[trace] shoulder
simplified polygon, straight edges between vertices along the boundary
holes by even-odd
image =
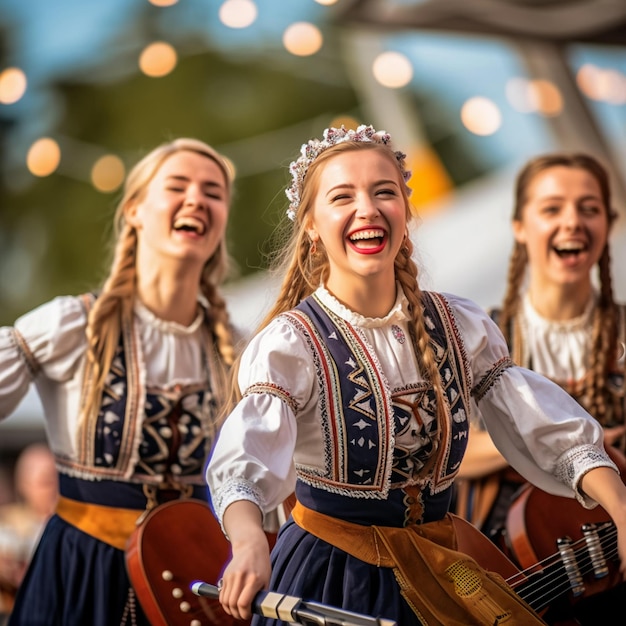
[[[65,296],[58,296],[51,300],[36,307],[16,320],[15,326],[18,330],[23,331],[33,327],[40,328],[60,328],[70,325],[74,326],[77,324],[86,323],[88,312],[93,301],[91,295],[81,296],[63,295]]]

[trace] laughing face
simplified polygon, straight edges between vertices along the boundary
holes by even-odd
[[[402,191],[403,182],[398,169],[391,157],[377,150],[361,150],[339,153],[325,163],[319,176],[317,192],[314,201],[310,227],[307,231],[312,241],[320,241],[326,252],[329,263],[329,276],[327,282],[328,289],[337,295],[357,282],[382,280],[394,285],[394,260],[402,244],[406,229],[407,206]]]
[[[227,184],[222,170],[214,160],[198,153],[184,150],[174,153],[166,159],[150,182],[143,197],[129,207],[126,218],[137,230],[140,245],[144,254],[151,251],[154,258],[161,256],[203,264],[213,255],[224,235],[227,221],[229,201]]]
[[[608,209],[603,202],[600,187],[595,177],[585,169],[575,167],[553,166],[538,173],[527,188],[526,201],[523,207],[522,218],[513,222],[513,229],[516,240],[526,246],[532,279],[540,285],[573,285],[589,282],[591,271],[598,261],[607,242],[609,227]]]

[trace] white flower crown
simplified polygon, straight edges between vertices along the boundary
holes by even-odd
[[[301,156],[290,164],[289,169],[292,176],[292,184],[284,191],[290,203],[287,212],[288,218],[294,222],[301,200],[301,195],[304,179],[311,164],[322,152],[334,145],[345,142],[367,142],[383,144],[391,146],[391,136],[384,131],[377,131],[370,125],[360,125],[356,130],[346,129],[343,125],[339,128],[330,127],[324,130],[322,140],[316,139],[310,140],[301,147]],[[406,154],[400,151],[393,151],[398,162],[409,196],[411,191],[407,184],[411,176],[411,172],[405,168]]]

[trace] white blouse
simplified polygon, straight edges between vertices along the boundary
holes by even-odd
[[[540,316],[531,304],[530,298],[527,293],[523,298],[520,320],[524,349],[522,360],[524,364],[531,363],[534,370],[562,384],[578,382],[584,379],[589,369],[588,357],[592,339],[592,328],[594,311],[597,301],[597,293],[591,299],[582,315],[573,319],[561,321],[548,320]],[[624,345],[621,341],[618,350],[619,361],[623,362],[625,350]]]
[[[252,393],[242,399],[224,423],[207,469],[207,479],[219,519],[230,503],[241,498],[253,501],[265,512],[272,510],[293,492],[296,477],[294,462],[321,469],[324,457],[321,422],[317,408],[319,394],[314,363],[305,338],[284,319],[278,317],[250,341],[242,356],[238,381],[242,393],[253,385],[283,390],[287,393]],[[587,506],[595,505],[575,492],[579,479],[591,466],[585,455],[591,445],[602,445],[602,428],[570,396],[549,380],[527,369],[510,366],[495,382],[480,402],[479,409],[493,439],[510,463],[531,482],[552,493],[578,498]],[[321,286],[315,293],[329,309],[361,330],[375,352],[392,391],[422,380],[409,336],[407,300],[400,289],[395,305],[385,318],[364,318],[345,307]],[[453,295],[444,294],[453,311],[470,366],[472,388],[502,359],[508,357],[507,346],[497,326],[476,303]],[[601,449],[593,466],[614,466]]]
[[[60,296],[42,305],[19,318],[13,327],[0,327],[0,420],[13,412],[27,392],[30,384],[34,382],[41,400],[50,447],[54,452],[72,459],[76,459],[77,433],[82,376],[85,364],[87,314],[80,297]],[[198,315],[191,325],[186,327],[176,323],[161,320],[140,303],[135,303],[135,327],[138,334],[140,376],[146,387],[161,390],[169,390],[181,385],[206,382],[206,367],[203,352],[203,311],[199,309]],[[19,333],[40,369],[34,378],[20,349],[14,329]]]

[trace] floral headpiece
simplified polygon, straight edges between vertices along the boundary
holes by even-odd
[[[322,152],[334,145],[345,142],[366,142],[390,145],[391,139],[390,135],[384,131],[377,131],[370,125],[360,125],[356,130],[346,129],[343,125],[339,128],[330,127],[324,130],[322,140],[313,139],[302,145],[301,150],[301,156],[290,164],[289,169],[293,179],[291,184],[285,191],[286,195],[290,202],[287,214],[290,220],[294,221],[301,201],[301,195],[304,179],[311,164]],[[400,151],[394,151],[406,186],[412,173],[405,169],[406,154]],[[410,195],[411,191],[407,184],[407,193]]]

